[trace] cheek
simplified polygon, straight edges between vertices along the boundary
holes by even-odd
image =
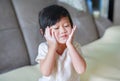
[[[54,30],[54,34],[57,39],[58,39],[59,36],[59,32],[55,31]]]
[[[72,28],[70,28],[67,30],[69,35],[70,33],[71,35],[72,29]]]
[[[60,38],[59,33],[55,33],[55,37],[58,42]]]
[[[72,30],[72,28],[70,31],[71,34]]]

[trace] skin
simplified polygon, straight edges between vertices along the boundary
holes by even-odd
[[[56,56],[57,54],[62,55],[62,54],[66,47],[67,49],[68,47],[69,54],[72,60],[72,65],[73,63],[74,69],[75,69],[77,73],[82,74],[84,72],[85,72],[86,67],[86,63],[82,56],[80,56],[79,52],[76,50],[72,42],[73,40],[74,30],[75,32],[76,26],[75,26],[72,28],[70,23],[68,17],[62,17],[64,18],[60,18],[62,19],[54,25],[50,27],[48,27],[46,28],[44,37],[45,37],[48,44],[48,53],[45,59],[41,60],[40,61],[40,69],[42,74],[46,76],[49,76],[52,72],[52,71],[54,68],[56,60]]]

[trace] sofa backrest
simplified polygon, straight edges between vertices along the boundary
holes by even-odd
[[[29,62],[28,52],[26,48],[26,46],[23,38],[22,33],[20,29],[20,27],[16,18],[16,15],[15,14],[12,6],[10,0],[0,0],[0,73],[6,72],[12,69],[17,68],[22,66],[27,65],[31,62]]]
[[[33,64],[35,64],[35,59],[37,54],[37,50],[39,43],[43,41],[44,40],[40,34],[39,30],[38,19],[38,12],[43,8],[48,5],[55,3],[55,0],[50,0],[52,1],[46,0],[28,0],[30,1],[26,0],[12,0],[13,4],[13,6],[14,6],[18,21],[19,21],[20,27],[23,34],[23,36],[25,40],[26,45],[30,59],[30,63]]]

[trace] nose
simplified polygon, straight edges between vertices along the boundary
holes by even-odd
[[[60,27],[60,32],[62,33],[66,33],[67,32],[66,28],[62,27]]]

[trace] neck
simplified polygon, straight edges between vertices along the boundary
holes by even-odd
[[[62,55],[64,51],[66,48],[66,44],[60,44],[59,43],[58,48],[56,52],[60,55]]]

